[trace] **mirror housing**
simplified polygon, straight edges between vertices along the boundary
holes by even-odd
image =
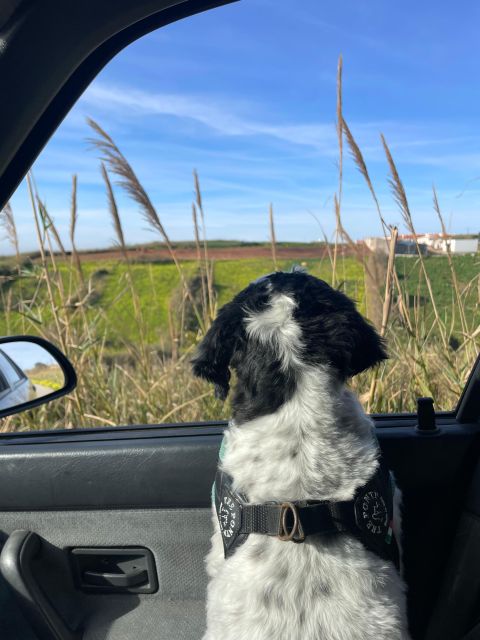
[[[70,393],[76,387],[77,381],[75,370],[64,354],[53,344],[42,338],[34,336],[20,335],[0,338],[0,419],[35,407]]]

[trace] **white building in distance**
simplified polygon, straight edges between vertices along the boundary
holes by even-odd
[[[388,255],[390,250],[390,238],[385,239],[385,237],[367,237],[361,241],[370,251],[383,254]],[[395,255],[417,255],[417,249],[416,244],[412,238],[402,237],[398,236],[396,241],[395,250]],[[428,251],[427,245],[420,244],[419,246],[422,254],[426,254]]]
[[[468,254],[473,254],[479,252],[479,241],[478,237],[470,236],[463,236],[447,235],[435,233],[426,233],[428,234],[417,235],[416,239],[422,253],[445,254],[449,248],[451,253],[459,255]],[[398,235],[395,251],[396,255],[416,255],[417,251],[415,237],[410,234]],[[371,251],[382,253],[388,255],[389,251],[389,244],[384,237],[368,237],[361,240]]]
[[[466,236],[459,236],[439,234],[426,234],[417,238],[419,243],[424,244],[436,252],[447,253],[449,249],[452,254],[469,254],[476,253],[479,249],[479,242],[478,237]]]

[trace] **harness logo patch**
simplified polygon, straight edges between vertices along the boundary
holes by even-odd
[[[375,535],[385,534],[385,532],[388,528],[388,510],[382,495],[376,490],[371,490],[361,496],[359,500],[357,516],[358,520],[358,525]]]
[[[234,507],[236,507],[234,500],[228,495],[224,495],[219,506],[218,518],[222,535],[226,538],[230,538],[235,535],[238,517],[238,510]]]

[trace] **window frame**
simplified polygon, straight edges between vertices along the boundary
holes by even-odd
[[[17,3],[12,13],[0,27],[0,73],[4,95],[8,95],[8,100],[0,102],[0,203],[2,209],[24,177],[53,133],[95,77],[116,54],[140,37],[168,24],[201,12],[240,0],[113,0],[87,0],[73,5],[62,0],[47,0],[41,3],[28,0]],[[25,64],[30,58],[30,54],[35,57],[36,64]],[[22,82],[18,81],[19,68],[22,74]]]
[[[21,114],[21,127],[2,117],[2,106],[0,102],[0,135],[16,135],[19,143],[14,153],[8,158],[8,146],[0,148],[0,209],[4,206],[60,123],[95,77],[115,55],[137,39],[171,23],[201,12],[235,2],[240,0],[175,0],[177,4],[169,6],[167,0],[145,0],[135,3],[130,0],[85,0],[77,15],[61,0],[48,0],[48,8],[31,0],[17,5],[12,14],[0,28],[0,36],[8,46],[4,48],[10,56],[0,55],[0,72],[5,92],[9,97],[8,103],[13,113]],[[478,421],[480,414],[480,353],[455,409],[436,413],[439,423],[455,421],[460,424]],[[65,55],[62,68],[52,79],[40,69],[29,65],[22,76],[22,83],[18,83],[18,69],[7,67],[16,54],[28,59],[28,47],[35,48],[40,37],[51,67],[61,64],[55,47],[63,48]],[[201,423],[159,424],[82,428],[76,433],[103,434],[152,429],[191,428],[224,428],[227,423],[223,421],[210,421]],[[15,89],[21,84],[28,87],[38,85],[39,77],[51,95],[42,106],[33,101],[28,114],[22,94]],[[415,426],[416,413],[393,414],[371,414],[376,426]],[[58,40],[45,38],[42,24],[51,27],[52,16],[58,17]],[[87,54],[80,46],[72,52],[72,32],[85,34],[89,49]],[[47,436],[73,433],[68,429],[41,431]],[[14,436],[25,438],[36,434],[0,433],[0,440]]]

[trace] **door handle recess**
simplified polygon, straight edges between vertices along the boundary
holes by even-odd
[[[42,540],[36,533],[26,530],[16,530],[8,538],[2,550],[0,557],[0,572],[14,593],[25,616],[39,640],[80,640],[82,635],[81,631],[72,631],[64,622],[49,601],[38,584],[31,570],[31,563],[41,549]]]
[[[76,588],[87,593],[129,594],[152,593],[158,591],[158,581],[154,558],[152,553],[149,549],[142,547],[90,547],[88,548],[74,548],[70,550],[70,557],[74,580]]]
[[[107,572],[85,571],[83,574],[83,582],[85,585],[100,586],[104,586],[118,588],[126,588],[139,587],[148,583],[149,579],[148,572],[146,569],[137,569],[139,570],[134,570],[129,573],[117,573]]]

